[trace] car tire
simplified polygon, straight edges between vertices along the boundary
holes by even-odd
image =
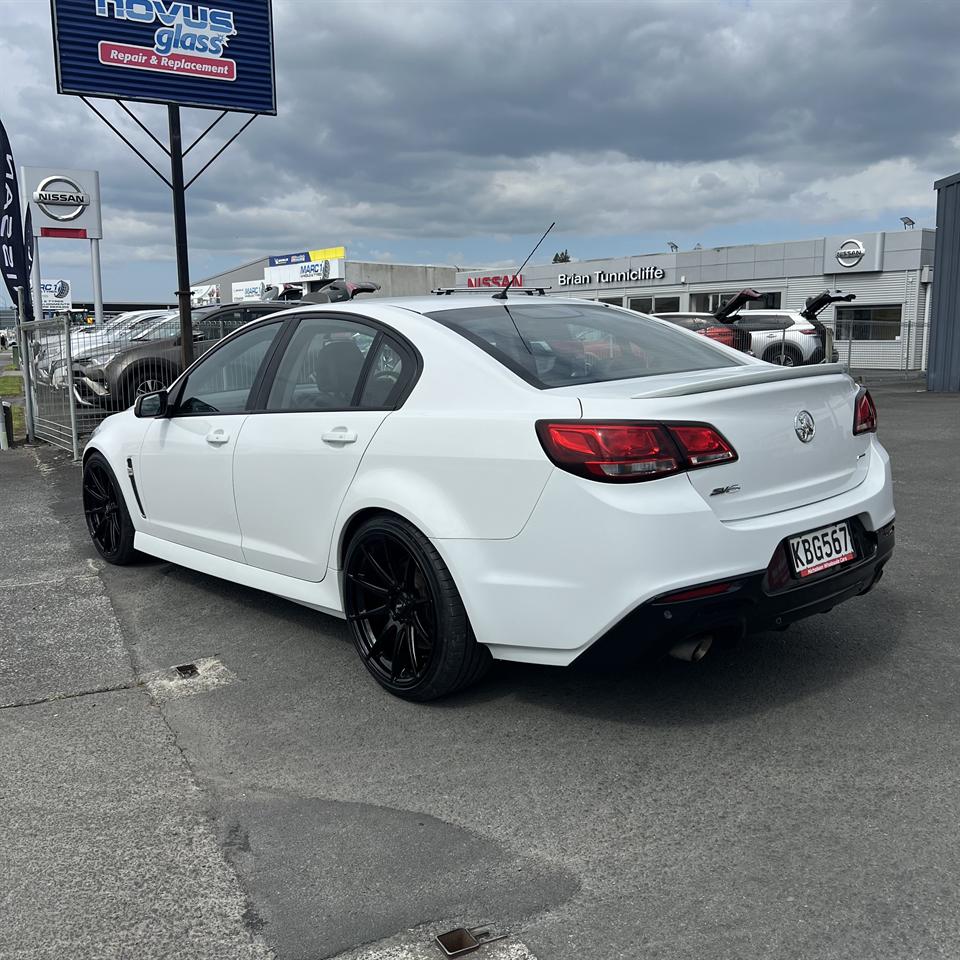
[[[762,359],[767,362],[779,365],[790,367],[798,366],[803,363],[803,358],[799,349],[795,346],[788,343],[783,345],[779,344],[769,347],[764,353]],[[783,357],[782,362],[781,360],[781,350]]]
[[[115,565],[126,565],[134,561],[138,555],[134,547],[135,529],[115,475],[105,457],[98,452],[94,452],[84,462],[82,480],[82,493],[84,512],[88,531],[97,551],[104,560]]]
[[[346,548],[344,563],[344,606],[355,647],[368,671],[386,691],[411,701],[427,701],[450,695],[480,680],[492,661],[488,649],[476,641],[461,598],[448,568],[428,538],[414,526],[394,515],[382,514],[368,519],[355,531]]]
[[[177,375],[176,369],[169,364],[164,362],[157,363],[138,363],[123,373],[119,381],[118,396],[121,409],[126,409],[134,404],[138,396],[165,388],[171,384]]]

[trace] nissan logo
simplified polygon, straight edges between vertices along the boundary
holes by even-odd
[[[836,253],[836,259],[840,266],[847,268],[851,268],[859,264],[865,254],[865,249],[862,243],[856,239],[848,239],[842,243]]]
[[[33,195],[33,199],[45,215],[54,220],[63,222],[73,220],[80,216],[90,203],[90,199],[81,186],[71,179],[60,175],[48,177],[41,181]]]
[[[799,440],[804,443],[809,443],[813,438],[815,434],[815,421],[811,414],[805,410],[801,410],[796,415],[794,423],[795,431]]]

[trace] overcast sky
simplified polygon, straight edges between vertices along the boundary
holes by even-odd
[[[564,247],[577,259],[664,250],[671,239],[686,248],[892,228],[907,214],[923,225],[934,225],[933,180],[960,170],[960,58],[955,54],[960,14],[956,0],[687,2],[387,2],[274,0],[279,115],[259,118],[187,193],[192,276],[195,280],[257,256],[344,244],[351,258],[479,265],[517,263],[552,219],[558,223],[539,260]],[[168,189],[75,97],[56,95],[48,0],[0,0],[0,108],[18,164],[100,169],[104,204],[104,298],[169,298],[176,286]],[[80,241],[43,241],[43,275],[74,280],[76,297],[90,296],[86,244]],[[159,134],[164,130],[165,108],[140,104],[134,108]],[[119,123],[141,146],[150,143],[121,113]],[[191,110],[196,131],[215,115]],[[190,155],[187,175],[204,159]]]

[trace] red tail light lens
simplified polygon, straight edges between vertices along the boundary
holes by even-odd
[[[861,388],[856,398],[855,403],[853,431],[854,435],[877,431],[877,410],[871,395],[867,389]]]
[[[612,482],[637,482],[737,459],[735,451],[714,428],[706,424],[675,424],[628,422],[538,421],[536,427],[539,439],[551,461],[564,470],[591,479]]]
[[[726,327],[712,326],[706,328],[703,332],[705,336],[716,341],[723,343],[729,346],[733,346],[734,342],[734,332],[732,328]]]

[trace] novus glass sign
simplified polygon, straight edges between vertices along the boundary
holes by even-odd
[[[269,0],[219,0],[210,4],[161,0],[51,0],[58,87],[60,93],[139,100],[258,113],[276,114],[271,9]]]

